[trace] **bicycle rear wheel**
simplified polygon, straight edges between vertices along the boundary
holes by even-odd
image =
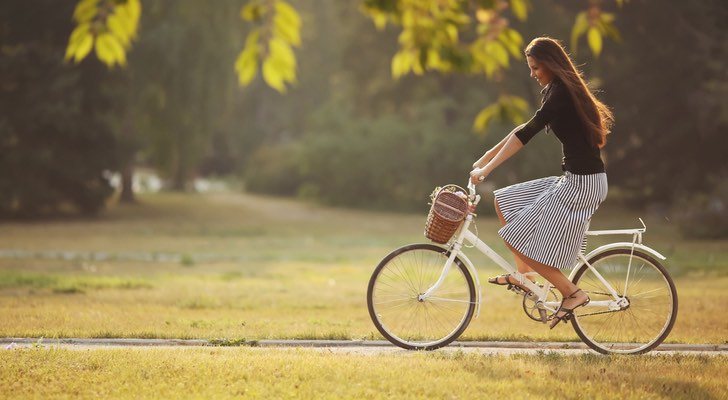
[[[663,266],[650,255],[637,250],[632,253],[631,249],[613,249],[594,256],[588,261],[616,291],[620,301],[615,301],[611,293],[587,265],[582,265],[573,278],[573,282],[588,294],[592,302],[589,306],[578,308],[572,321],[572,325],[579,337],[590,347],[599,353],[636,354],[646,353],[660,344],[670,332],[676,320],[678,306],[677,293],[673,281]]]
[[[374,270],[368,285],[367,300],[370,316],[377,329],[387,340],[400,347],[412,350],[432,350],[445,346],[453,341],[466,329],[474,313],[476,297],[475,286],[471,275],[462,261],[456,258],[439,289],[426,299],[419,299],[419,296],[436,283],[450,254],[449,250],[430,244],[413,244],[397,249],[385,257]]]

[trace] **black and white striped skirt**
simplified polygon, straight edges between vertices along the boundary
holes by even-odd
[[[540,263],[562,269],[572,269],[575,265],[579,252],[585,250],[586,242],[585,232],[588,227],[591,216],[605,199],[608,191],[607,177],[605,173],[578,175],[567,171],[563,176],[552,176],[513,185],[494,191],[495,199],[507,224],[497,232],[505,241],[522,254]]]

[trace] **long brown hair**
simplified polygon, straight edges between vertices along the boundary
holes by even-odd
[[[557,40],[547,37],[540,37],[531,41],[525,51],[526,56],[532,56],[539,64],[553,73],[554,79],[558,78],[566,87],[573,102],[578,115],[588,130],[588,138],[591,144],[601,148],[606,144],[606,136],[610,131],[613,124],[614,118],[610,109],[596,98],[589,89],[580,72],[576,68],[561,44]]]

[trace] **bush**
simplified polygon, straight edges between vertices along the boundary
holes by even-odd
[[[302,139],[299,165],[302,179],[299,194],[306,197],[312,197],[329,204],[393,210],[422,210],[427,208],[428,196],[434,187],[447,183],[465,183],[472,161],[472,154],[467,153],[477,144],[478,139],[466,127],[447,127],[442,118],[442,103],[432,102],[423,107],[410,122],[396,115],[386,115],[371,119],[356,118],[347,110],[319,115],[312,130]]]
[[[728,238],[728,179],[718,177],[710,180],[713,190],[708,193],[697,193],[679,199],[674,209],[674,213],[681,231],[686,237],[706,239]]]
[[[298,163],[299,153],[299,145],[294,142],[275,146],[271,145],[263,145],[252,155],[247,167],[245,177],[246,188],[254,192],[279,195],[291,196],[298,193],[301,180]]]

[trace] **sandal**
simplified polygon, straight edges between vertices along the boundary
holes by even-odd
[[[532,291],[526,287],[521,285],[517,283],[511,283],[510,277],[511,279],[512,275],[510,274],[504,274],[498,276],[489,278],[487,283],[504,286],[508,286],[507,289],[510,290],[515,288],[526,293]],[[498,279],[505,278],[505,282],[502,282]]]
[[[566,299],[576,298],[574,295],[583,290],[579,289],[574,292],[568,296],[562,299],[561,304],[557,310],[554,314],[553,321],[550,326],[550,329],[553,329],[558,323],[562,321],[565,323],[570,320],[573,315],[576,308],[581,307],[586,305],[590,302],[590,298],[587,295],[587,299],[583,303],[575,305],[570,309],[562,307]],[[564,314],[560,316],[556,315],[560,312],[564,312]]]

